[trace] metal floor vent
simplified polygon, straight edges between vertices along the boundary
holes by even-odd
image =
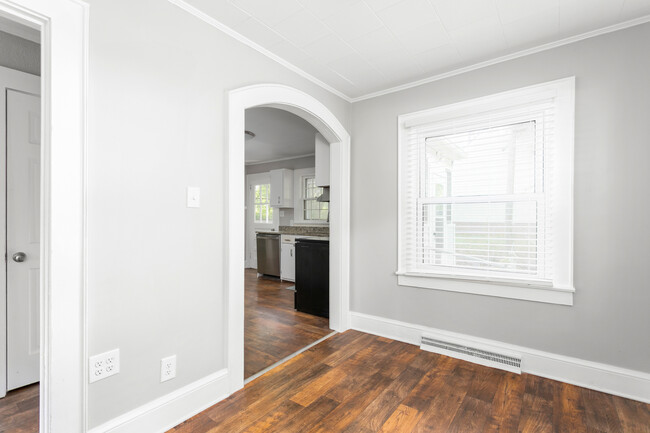
[[[421,349],[466,360],[467,361],[502,369],[517,373],[521,373],[521,357],[508,355],[459,344],[449,342],[429,337],[421,336]]]

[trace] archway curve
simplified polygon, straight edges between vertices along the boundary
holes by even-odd
[[[231,392],[241,389],[244,383],[244,313],[245,201],[243,192],[245,188],[245,142],[243,133],[245,125],[245,110],[254,107],[271,107],[286,110],[308,121],[330,142],[330,192],[331,196],[330,215],[330,328],[340,332],[350,328],[349,307],[350,196],[350,135],[333,113],[319,101],[306,93],[286,85],[272,84],[259,84],[233,90],[228,93],[227,144],[227,197],[225,247],[224,253],[227,263],[224,281],[226,292],[225,314],[228,318],[226,338],[228,375]]]

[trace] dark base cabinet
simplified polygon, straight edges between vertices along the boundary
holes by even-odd
[[[295,266],[296,270],[295,285],[295,307],[297,311],[303,312],[323,317],[329,318],[329,243],[327,240],[307,239],[296,239],[295,247],[296,261]]]

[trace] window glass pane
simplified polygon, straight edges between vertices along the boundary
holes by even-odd
[[[424,194],[428,197],[450,197],[509,194],[529,194],[535,192],[536,165],[535,155],[536,121],[529,121],[453,134],[427,138],[424,148],[425,172]]]
[[[538,256],[538,243],[543,241],[537,227],[537,203],[533,201],[519,202],[463,203],[457,204],[429,204],[422,206],[422,242],[419,246],[418,254],[422,265],[451,266],[478,269],[487,269],[498,272],[532,274],[536,274],[544,259]]]
[[[273,219],[273,208],[271,207],[269,198],[270,194],[270,184],[254,185],[254,221],[257,223],[272,223]]]

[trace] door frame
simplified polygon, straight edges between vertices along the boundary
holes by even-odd
[[[227,263],[224,275],[226,294],[224,313],[227,318],[226,344],[227,348],[227,363],[230,391],[234,392],[242,388],[244,383],[244,320],[245,196],[241,193],[245,188],[245,110],[254,107],[269,107],[282,109],[297,115],[312,124],[330,143],[331,202],[330,209],[330,329],[341,332],[350,328],[349,295],[350,219],[350,135],[332,112],[319,101],[306,93],[286,85],[274,84],[259,84],[233,90],[228,93],[227,128],[227,176],[225,218],[227,222],[225,231],[224,254]]]
[[[7,159],[7,124],[6,119],[7,113],[6,96],[9,89],[29,94],[36,94],[40,96],[40,77],[27,73],[0,66],[0,172],[4,172],[5,176],[0,176],[0,245],[3,245],[7,256],[4,266],[0,266],[0,397],[4,397],[7,393],[8,383],[7,371],[8,355],[8,334],[7,303],[8,299],[7,272],[9,263],[8,253],[6,249],[7,241],[7,178],[5,169],[10,165]]]
[[[44,433],[77,433],[86,431],[87,381],[86,296],[86,134],[86,106],[88,63],[88,5],[80,0],[0,0],[0,14],[4,17],[39,30],[41,34],[41,216],[40,337],[41,360],[40,373],[39,432]]]

